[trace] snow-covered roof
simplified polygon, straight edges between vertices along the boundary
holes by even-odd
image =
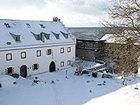
[[[107,44],[108,43],[123,43],[127,40],[123,37],[119,37],[114,34],[106,34],[99,40],[105,40]]]
[[[106,34],[99,40],[105,40],[106,43],[115,43],[126,44],[127,39],[123,37],[119,37],[114,35],[116,34]],[[140,39],[138,38],[134,40],[134,44],[136,45],[140,45]]]
[[[35,46],[42,45],[42,46],[51,45],[70,43],[75,43],[75,37],[71,35],[67,29],[63,24],[62,22],[58,21],[40,21],[22,20],[16,20],[4,19],[0,19],[0,50],[4,48],[11,48]]]

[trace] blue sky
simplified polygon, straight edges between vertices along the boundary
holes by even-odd
[[[59,17],[67,27],[86,27],[101,26],[101,21],[105,19],[108,19],[108,14],[107,14],[110,3],[110,0],[0,0],[0,18],[3,19],[15,19],[34,20],[52,20],[53,17]]]

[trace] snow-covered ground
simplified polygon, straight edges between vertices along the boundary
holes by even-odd
[[[9,87],[6,87],[0,88],[0,105],[140,105],[140,90],[137,90],[133,88],[138,87],[140,88],[140,80],[139,78],[133,79],[132,77],[130,82],[129,80],[128,86],[124,86],[122,85],[122,81],[119,79],[106,79],[98,77],[99,78],[94,78],[90,76],[85,75],[81,76],[75,76],[74,73],[75,70],[71,68],[67,70],[66,74],[66,70],[64,70],[57,72],[48,73],[37,75],[36,76],[42,81],[38,84],[32,85],[32,81],[35,76],[29,77],[25,79],[20,77],[17,81],[17,84]],[[106,83],[103,85],[104,80]]]

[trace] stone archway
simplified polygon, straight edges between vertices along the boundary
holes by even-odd
[[[27,77],[27,66],[26,65],[22,65],[20,68],[20,75],[25,78]]]
[[[50,63],[49,70],[51,72],[57,71],[56,70],[56,66],[54,62],[53,61]]]

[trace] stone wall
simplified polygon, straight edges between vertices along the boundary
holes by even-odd
[[[77,40],[76,48],[77,52],[76,50],[76,56],[81,58],[89,60],[93,60],[98,59],[99,60],[103,59],[105,50],[105,45],[104,41],[98,41],[84,40]]]
[[[77,40],[76,52],[76,56],[82,58],[80,59],[91,60],[93,61],[97,59],[100,60],[102,60],[106,62],[106,65],[107,69],[113,72],[117,72],[121,73],[124,69],[127,71],[137,72],[138,70],[138,58],[140,55],[140,46],[138,45],[127,44],[111,43],[104,43],[104,41],[101,41]]]

